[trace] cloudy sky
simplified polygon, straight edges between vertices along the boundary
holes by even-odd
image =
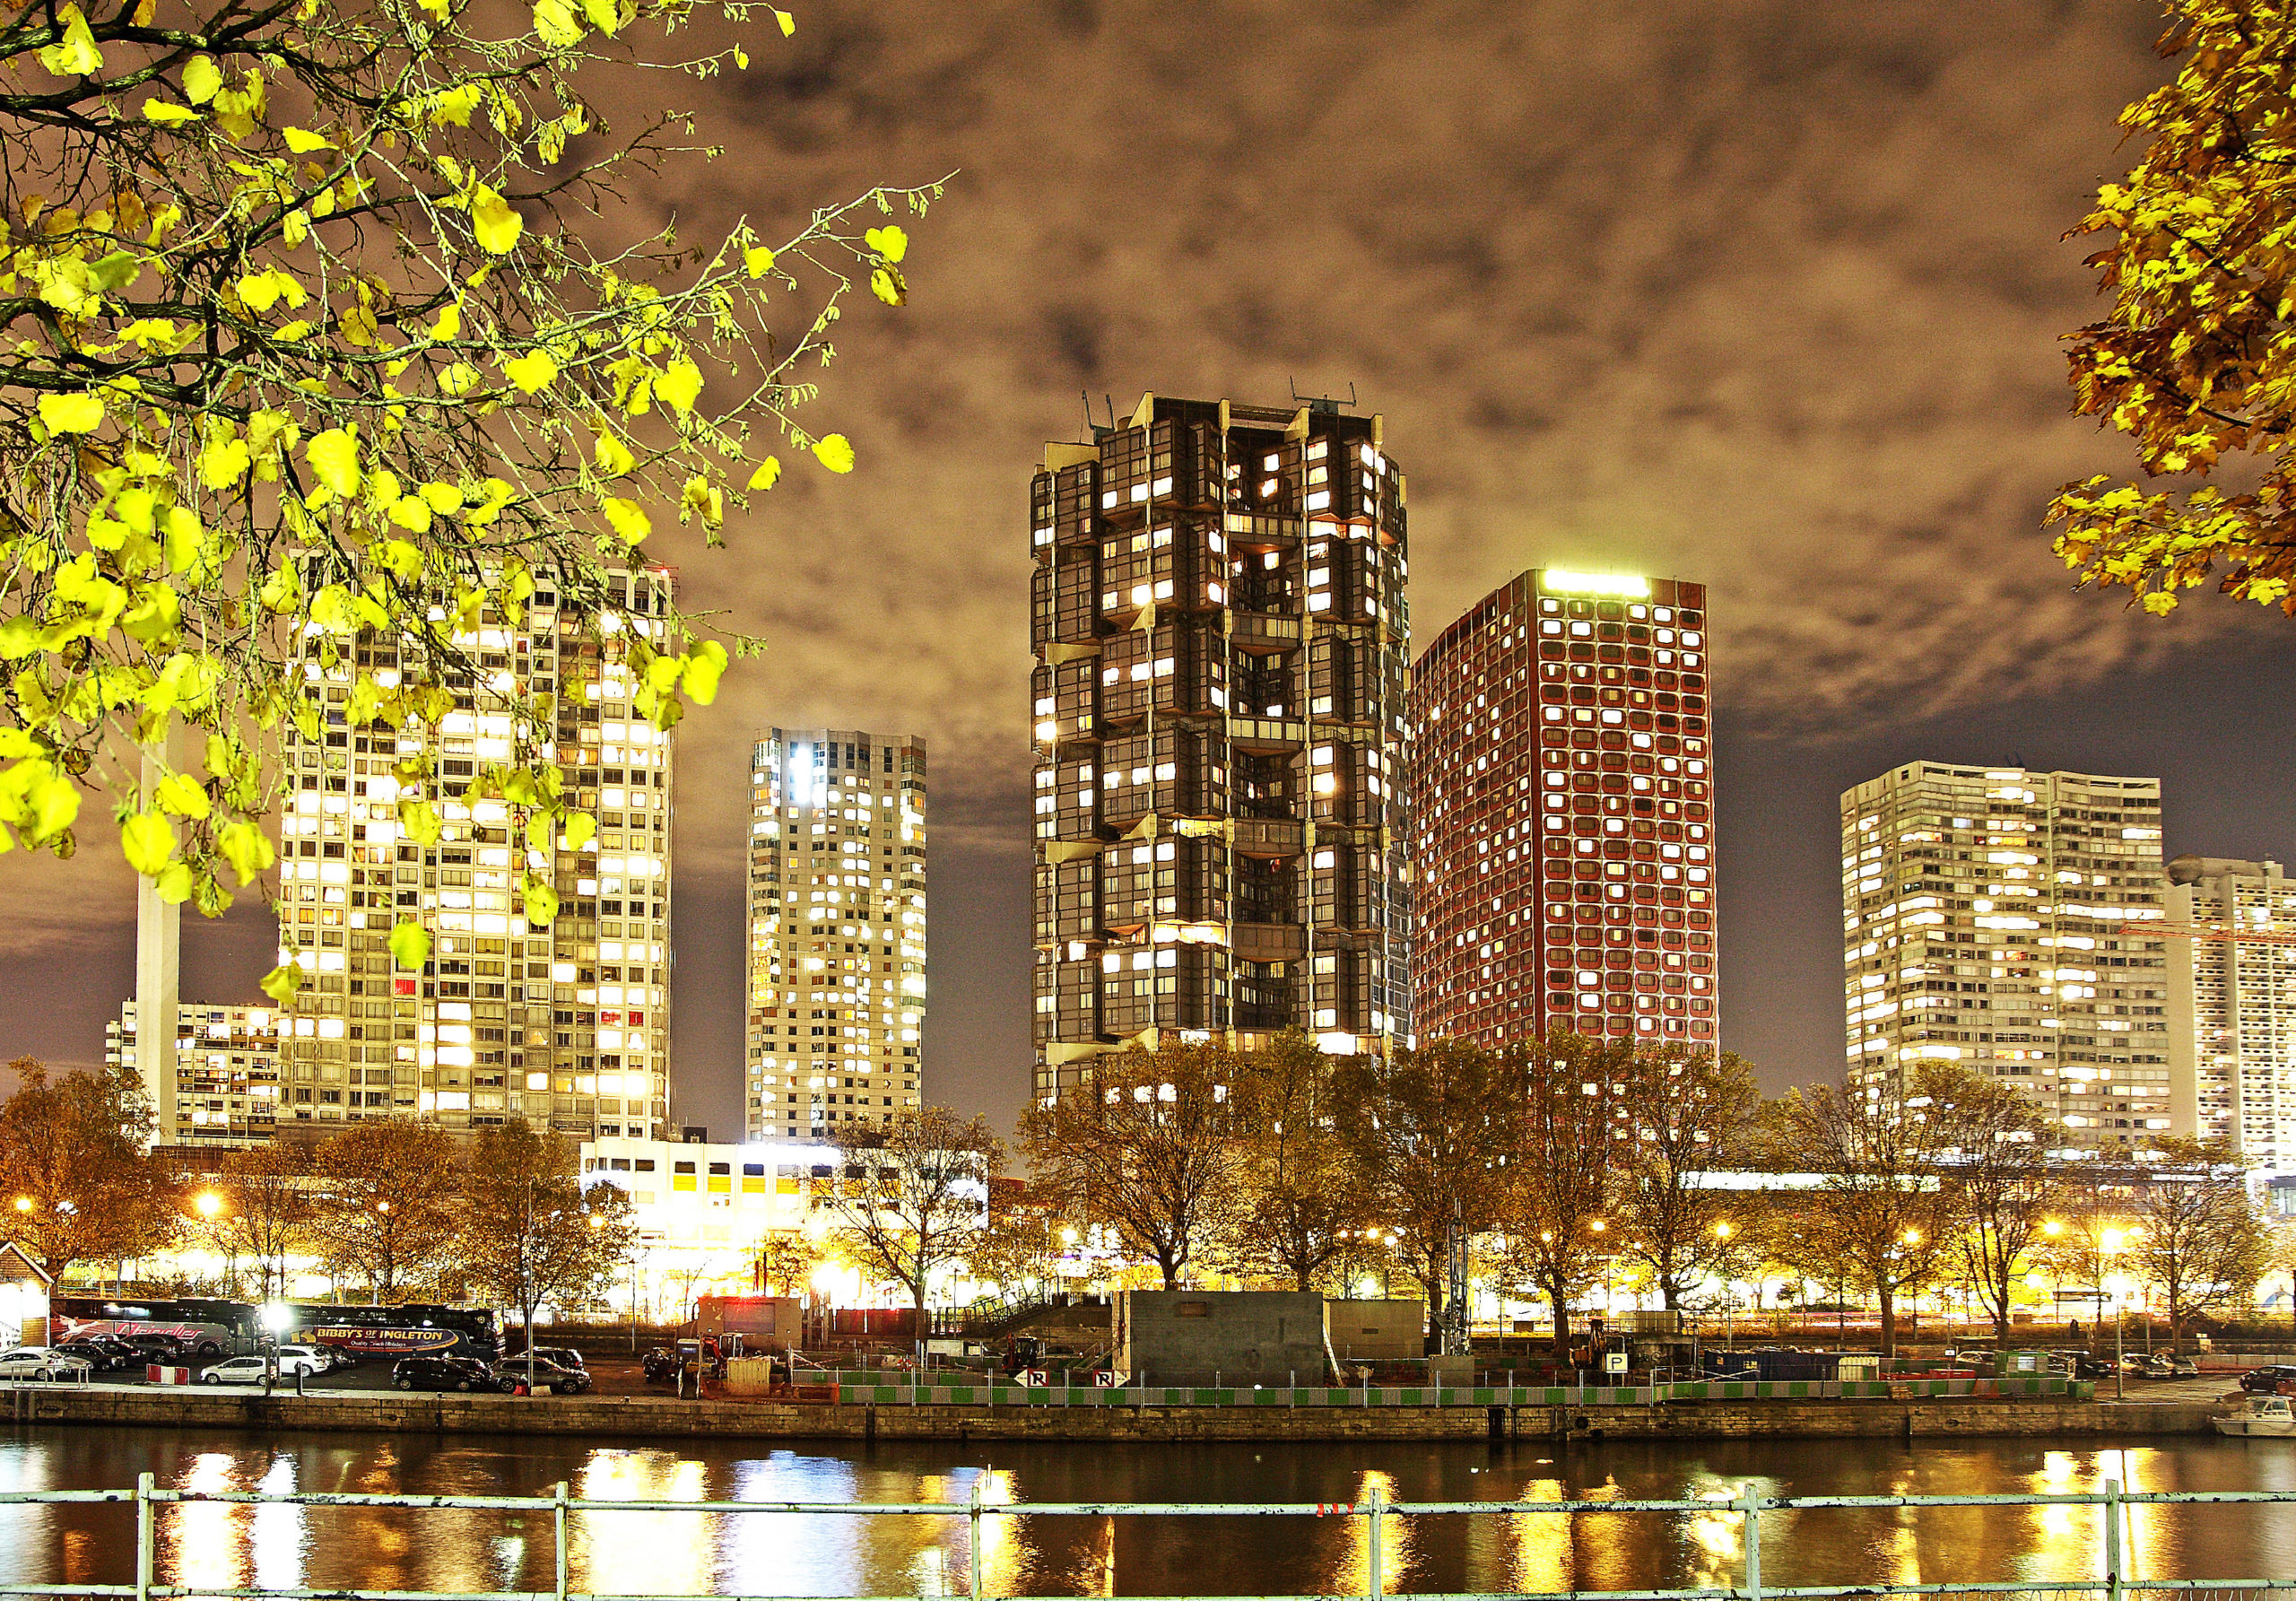
[[[726,1128],[737,1116],[742,808],[747,741],[771,722],[922,732],[933,744],[931,1092],[1006,1119],[1027,1086],[1027,483],[1043,441],[1079,435],[1086,401],[1127,412],[1144,390],[1261,402],[1354,392],[1410,475],[1413,618],[1422,640],[1514,572],[1544,563],[1672,573],[1711,585],[1722,823],[1726,1042],[1758,1059],[1773,1087],[1839,1071],[1835,796],[1912,755],[2161,774],[2172,852],[2287,853],[2289,627],[2204,598],[2164,624],[2069,587],[2037,523],[2053,488],[2128,454],[2068,413],[2058,336],[2092,315],[2090,278],[2064,233],[2099,180],[2126,166],[2113,117],[2164,74],[2140,0],[1991,6],[1646,4],[814,4],[797,0],[795,39],[753,30],[748,74],[687,90],[724,159],[649,187],[634,203],[709,236],[745,212],[769,237],[868,186],[958,176],[911,238],[909,308],[853,307],[811,422],[850,435],[862,465],[848,479],[796,470],[719,553],[677,550],[691,604],[723,608],[773,646],[683,731],[677,758],[675,1051],[686,1118]],[[0,965],[11,1052],[90,1060],[131,971],[133,892],[123,866],[0,862]],[[186,997],[248,996],[272,940],[260,911],[187,931]]]

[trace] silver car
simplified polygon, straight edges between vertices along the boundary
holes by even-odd
[[[42,1347],[20,1347],[0,1354],[0,1380],[46,1381],[83,1379],[92,1371],[93,1364],[85,1359]]]

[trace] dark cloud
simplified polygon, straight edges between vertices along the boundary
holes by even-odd
[[[1537,563],[1648,569],[1709,581],[1726,734],[1726,805],[1749,816],[1826,766],[1793,752],[1882,749],[1891,730],[1947,738],[1963,711],[2047,703],[2119,681],[2167,683],[2200,648],[2255,642],[2270,625],[2204,605],[2163,628],[2069,589],[2036,524],[2053,488],[2127,454],[2067,413],[2058,336],[2092,313],[2080,245],[2059,242],[2097,181],[2122,166],[2114,115],[2161,77],[2146,9],[2120,1],[2017,6],[1286,4],[1106,6],[1068,4],[800,7],[795,39],[752,30],[749,74],[689,88],[726,157],[705,171],[671,170],[639,202],[700,237],[746,213],[770,232],[867,185],[961,175],[912,239],[909,308],[853,307],[810,423],[851,435],[862,466],[846,481],[798,469],[720,553],[681,553],[689,597],[766,634],[773,648],[683,734],[678,821],[682,1062],[695,1082],[730,1072],[737,1031],[721,977],[737,959],[740,777],[754,728],[773,721],[916,729],[931,735],[938,814],[931,1072],[961,1103],[1009,1109],[1025,1080],[1025,483],[1042,440],[1077,434],[1083,401],[1127,411],[1141,390],[1261,397],[1357,391],[1410,474],[1415,619],[1422,640],[1513,572]],[[1730,996],[1739,1017],[1801,1017],[1777,1049],[1814,1065],[1839,1016],[1830,960],[1787,973],[1764,956]],[[1825,859],[1830,796],[1791,841],[1746,834],[1726,893],[1743,938],[1774,922],[1789,850]],[[22,937],[80,937],[86,914],[55,912],[55,874],[9,878]]]

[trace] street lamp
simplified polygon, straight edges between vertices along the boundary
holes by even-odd
[[[213,1221],[222,1210],[222,1201],[220,1196],[211,1191],[205,1191],[199,1194],[195,1199],[194,1205],[196,1209],[204,1219]]]
[[[35,1203],[30,1196],[19,1196],[14,1198],[13,1205],[15,1210],[20,1213],[28,1214],[35,1209]]]

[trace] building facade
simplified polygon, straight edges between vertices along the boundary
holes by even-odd
[[[1296,1025],[1333,1052],[1383,1052],[1411,1036],[1403,773],[1409,630],[1404,475],[1385,452],[1382,419],[1345,414],[1333,403],[1269,408],[1147,396],[1126,423],[1095,431],[1091,442],[1049,444],[1031,487],[1037,1094],[1079,1083],[1097,1056],[1131,1042],[1217,1038],[1247,1046]]]
[[[460,1131],[518,1118],[575,1137],[656,1137],[667,1128],[671,739],[631,704],[642,685],[625,662],[626,630],[648,631],[669,603],[671,574],[649,569],[610,573],[599,596],[562,595],[545,577],[516,624],[488,607],[474,631],[457,636],[484,681],[461,683],[432,746],[381,727],[347,727],[343,713],[356,667],[389,684],[412,642],[365,638],[335,666],[310,666],[326,682],[326,716],[315,734],[287,733],[280,847],[280,958],[304,970],[282,1048],[277,1120],[323,1124],[366,1118],[421,1117]],[[551,927],[531,927],[522,912],[520,874],[544,864],[505,802],[457,798],[483,766],[509,759],[523,733],[514,709],[544,708],[541,733],[578,811],[596,818],[596,834],[578,848],[562,832],[546,858],[561,902]],[[430,958],[419,973],[396,968],[386,939],[399,917],[415,918],[434,934]],[[403,831],[397,802],[428,797],[443,822],[437,841],[426,845]],[[393,766],[416,754],[438,758],[434,791],[402,783]]]
[[[1417,1022],[1422,1034],[1506,1046],[1565,1023],[1584,1034],[1718,1047],[1717,879],[1704,585],[1551,570],[1526,572],[1468,610],[1419,657],[1412,686]]]
[[[1911,761],[1843,794],[1840,807],[1848,1069],[1854,1083],[1900,1073],[1924,1060],[1955,1060],[2029,1092],[2070,1148],[2119,1152],[2170,1128],[2167,939],[2144,927],[2163,918],[2161,795],[2158,779]]]
[[[2180,856],[2168,864],[2167,912],[2171,922],[2193,927],[2193,936],[2170,939],[2167,951],[2171,1129],[2175,1134],[2228,1142],[2251,1167],[2296,1172],[2296,883],[2285,878],[2281,864]],[[2247,937],[2205,937],[2213,929]]]
[[[752,764],[746,972],[745,1133],[750,1139],[835,1137],[845,1124],[883,1121],[897,1109],[920,1106],[922,1033],[926,997],[926,753],[922,737],[852,730],[774,728],[754,744]]]
[[[177,1005],[171,1083],[165,1097],[149,1094],[153,1074],[146,1072],[139,1026],[140,1001],[126,1001],[119,1019],[106,1024],[105,1061],[109,1067],[130,1066],[144,1079],[156,1121],[152,1138],[158,1144],[195,1146],[243,1146],[266,1143],[273,1137],[279,1112],[280,1031],[296,1026],[274,1006],[180,1002]]]

